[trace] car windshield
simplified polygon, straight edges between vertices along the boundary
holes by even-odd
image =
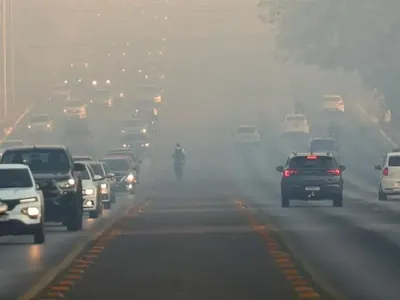
[[[134,120],[129,120],[124,122],[123,126],[126,127],[134,127],[143,126],[143,121],[136,119],[132,119]]]
[[[78,107],[83,106],[83,103],[81,101],[77,100],[70,100],[65,102],[65,107]]]
[[[128,142],[141,141],[145,141],[147,140],[147,136],[145,134],[141,133],[130,133],[125,135],[121,138],[122,143],[123,142]]]
[[[400,156],[391,156],[389,157],[388,166],[393,167],[400,167]]]
[[[336,167],[337,167],[333,158],[332,157],[324,156],[315,156],[309,155],[311,156],[302,156],[294,157],[290,160],[289,164],[289,168],[294,169],[332,169]]]
[[[100,160],[106,162],[112,171],[116,170],[117,171],[127,171],[130,169],[130,165],[128,161],[128,159],[124,159],[123,158],[119,159],[104,159]]]
[[[49,116],[47,115],[35,115],[30,117],[30,121],[31,123],[40,122],[46,122],[50,120]]]
[[[246,126],[246,127],[244,126],[242,127],[238,127],[237,132],[238,133],[254,133],[256,132],[256,128],[254,127]]]
[[[1,163],[21,163],[29,165],[30,168],[33,173],[67,173],[70,169],[70,163],[67,155],[65,151],[61,149],[36,149],[30,149],[6,150],[1,159]]]
[[[95,164],[90,164],[90,166],[91,166],[93,170],[96,175],[99,175],[103,177],[107,174],[104,173],[104,171],[102,167],[101,164],[97,163]]]
[[[26,169],[1,169],[0,172],[0,189],[9,188],[26,188],[33,187],[33,183],[30,175],[28,170]]]
[[[23,144],[23,142],[21,141],[4,141],[0,146],[0,148],[5,149],[5,148],[9,148],[18,146],[22,146]]]
[[[311,143],[311,151],[315,152],[322,151],[331,150],[335,150],[335,141],[333,140],[326,139],[322,139],[320,140],[313,140]]]
[[[91,179],[89,173],[85,165],[82,166],[85,166],[85,169],[82,171],[78,171],[74,172],[82,179],[85,180],[89,180]],[[82,165],[83,164],[76,164],[78,165]]]
[[[306,120],[304,116],[288,116],[286,119],[287,122],[304,122]]]

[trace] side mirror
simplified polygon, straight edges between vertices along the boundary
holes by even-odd
[[[37,184],[36,183],[36,188],[37,190],[41,190],[40,186]]]
[[[85,171],[86,169],[85,165],[83,164],[74,164],[74,169],[72,170],[79,172]]]
[[[103,177],[99,175],[94,175],[93,179],[94,181],[98,181],[103,179]]]
[[[115,176],[115,174],[113,173],[108,173],[107,176],[107,178],[114,178]]]
[[[345,171],[346,169],[346,167],[344,165],[340,165],[339,167],[341,171]]]
[[[284,171],[284,167],[282,166],[278,166],[277,168],[276,166],[276,171],[282,173]]]
[[[382,169],[383,168],[379,165],[376,165],[374,168],[376,169],[374,170],[381,171]]]

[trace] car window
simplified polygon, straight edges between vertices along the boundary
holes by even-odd
[[[34,148],[30,149],[6,150],[1,159],[1,163],[18,163],[27,164],[30,168],[33,173],[67,173],[70,169],[70,164],[69,159],[66,153],[63,149],[40,149]]]
[[[139,120],[128,120],[124,122],[123,126],[129,127],[132,126],[139,126],[143,125],[143,122]]]
[[[130,167],[129,159],[102,159],[102,161],[106,162],[110,168],[111,170],[122,171],[126,171],[130,170],[131,166]]]
[[[91,166],[93,170],[96,175],[99,175],[103,177],[106,175],[103,169],[101,164],[97,163],[98,164],[90,164],[90,166]]]
[[[400,156],[390,156],[388,162],[388,166],[391,167],[400,167]]]
[[[0,189],[7,188],[26,188],[33,187],[33,182],[28,170],[26,169],[1,169],[0,172]]]
[[[294,169],[329,169],[336,168],[338,167],[336,162],[332,157],[326,156],[314,156],[310,155],[312,156],[301,156],[293,157],[289,162],[289,168]]]
[[[111,170],[106,162],[104,162],[102,163],[106,174],[112,173]]]
[[[237,129],[237,133],[250,133],[248,134],[256,133],[256,129],[257,128],[248,126],[244,127],[244,126],[242,127],[238,127]]]
[[[85,167],[86,168],[82,171],[78,171],[74,172],[82,179],[85,180],[89,180],[91,179],[88,168],[83,164],[78,164],[80,163],[74,165],[84,165]]]

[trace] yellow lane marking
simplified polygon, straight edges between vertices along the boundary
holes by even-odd
[[[237,200],[234,202],[237,210],[241,215],[245,216],[252,227],[253,231],[259,235],[265,243],[268,254],[274,259],[281,272],[287,280],[291,282],[294,291],[297,295],[299,299],[321,299],[321,296],[311,286],[312,282],[307,281],[299,274],[301,273],[297,268],[290,254],[282,248],[282,244],[273,235],[269,234],[274,231],[278,231],[278,229],[273,227],[273,226],[261,224],[254,216],[250,210],[245,207],[243,201]]]
[[[82,254],[82,249],[72,257],[68,260],[69,263],[53,276],[49,282],[48,282],[39,290],[35,294],[31,291],[29,295],[26,294],[18,300],[30,300],[42,293],[46,293],[44,297],[40,297],[40,300],[48,300],[47,298],[50,294],[57,300],[64,297],[63,292],[68,293],[78,280],[82,279],[85,270],[95,263],[95,261],[105,248],[105,243],[116,237],[115,235],[111,236],[111,232],[104,230],[101,235],[98,235],[93,246]],[[61,274],[64,276],[57,282],[52,283],[55,277]],[[115,226],[119,218],[111,222],[110,226],[106,227],[111,230],[111,226]],[[137,206],[127,211],[127,214],[131,214],[133,210],[137,210]],[[61,273],[64,269],[66,273]]]

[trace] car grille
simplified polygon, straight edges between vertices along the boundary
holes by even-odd
[[[8,199],[1,199],[0,201],[7,204],[8,207],[8,211],[11,211],[19,204],[20,200],[18,199],[6,200]]]

